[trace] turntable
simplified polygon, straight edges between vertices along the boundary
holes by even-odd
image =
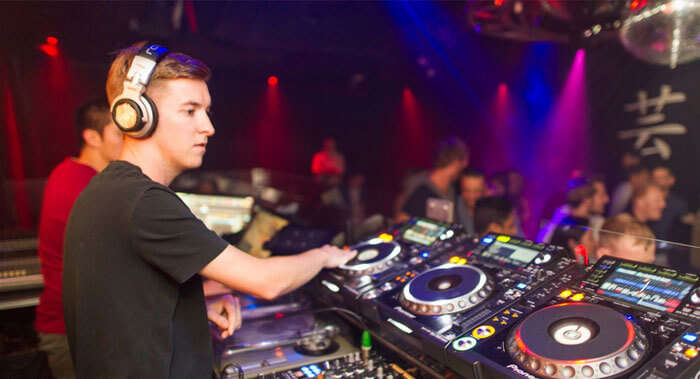
[[[424,264],[402,272],[389,280],[364,293],[362,297],[365,316],[380,324],[398,331],[405,343],[422,348],[436,359],[444,362],[444,349],[447,344],[489,316],[535,290],[539,285],[555,277],[565,280],[572,280],[574,276],[568,273],[576,267],[575,262],[564,249],[504,235],[486,235],[474,249],[463,248],[452,253],[435,257]]]
[[[339,269],[342,273],[350,277],[358,277],[367,276],[385,271],[395,265],[401,257],[401,247],[397,242],[380,238],[374,238],[370,240],[359,244],[352,248],[357,251],[357,256],[344,265],[340,265]]]
[[[429,316],[435,316],[464,311],[473,308],[490,295],[493,289],[493,284],[484,272],[477,267],[465,265],[444,264],[421,274],[404,286],[399,297],[399,301],[403,307],[416,315]]]
[[[401,273],[423,265],[428,260],[467,246],[474,246],[477,242],[464,233],[461,226],[442,223],[422,218],[415,218],[350,247],[358,252],[355,258],[334,270],[324,270],[313,282],[324,302],[334,305],[343,304],[348,307],[357,309],[360,295],[382,284]]]
[[[447,347],[447,365],[461,372],[472,372],[484,377],[597,378],[693,378],[700,370],[700,359],[696,359],[699,350],[700,321],[699,300],[694,295],[700,293],[697,274],[677,272],[666,268],[606,257],[602,257],[586,274],[577,286],[567,285],[559,281],[548,283],[498,314],[492,316],[455,340]]]

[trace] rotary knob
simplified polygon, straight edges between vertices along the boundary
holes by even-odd
[[[696,305],[700,305],[700,288],[696,288],[698,289],[695,289],[691,296],[690,301],[692,304]]]

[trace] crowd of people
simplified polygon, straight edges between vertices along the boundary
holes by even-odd
[[[469,166],[469,150],[466,144],[458,138],[449,138],[438,146],[432,170],[415,174],[405,180],[402,194],[398,198],[395,211],[395,221],[403,221],[412,216],[430,216],[430,199],[439,199],[450,202],[454,208],[454,217],[448,220],[462,224],[467,232],[480,235],[490,232],[506,233],[531,238],[537,241],[563,246],[594,261],[602,255],[619,256],[634,260],[681,267],[696,253],[692,248],[681,252],[675,243],[687,244],[692,242],[690,232],[696,218],[689,210],[687,201],[674,191],[676,179],[671,167],[665,163],[646,164],[638,154],[629,151],[622,156],[621,167],[625,173],[625,179],[614,188],[612,199],[608,192],[606,181],[601,175],[584,175],[576,171],[562,189],[563,201],[550,214],[545,210],[538,215],[540,228],[536,236],[525,235],[522,225],[533,217],[527,198],[523,195],[524,179],[517,171],[501,172],[488,176],[481,170]]]

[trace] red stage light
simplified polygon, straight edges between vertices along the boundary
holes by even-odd
[[[267,80],[268,85],[274,86],[278,84],[278,78],[275,76],[269,76]]]
[[[505,0],[494,0],[494,5],[498,7],[499,7],[503,4]]]
[[[43,44],[39,46],[39,49],[46,54],[50,56],[54,57],[58,55],[58,48],[54,45],[47,44]]]
[[[498,92],[499,96],[505,96],[507,93],[508,89],[507,84],[503,83],[500,83],[498,87]]]
[[[630,2],[630,9],[634,11],[635,10],[640,9],[647,5],[647,0],[634,0]]]
[[[56,37],[50,36],[46,38],[47,45],[48,44],[54,46],[56,46],[58,43],[58,39]]]

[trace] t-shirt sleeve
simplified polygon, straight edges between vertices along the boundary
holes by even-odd
[[[167,274],[179,283],[183,283],[197,273],[223,251],[228,244],[196,218],[182,201],[174,194],[164,189],[153,188],[146,191],[138,201],[133,211],[130,235],[133,248],[144,260]]]
[[[408,197],[405,202],[402,208],[403,212],[411,216],[422,217],[426,217],[426,211],[427,201],[430,196],[430,192],[424,186],[420,186],[413,191]]]

